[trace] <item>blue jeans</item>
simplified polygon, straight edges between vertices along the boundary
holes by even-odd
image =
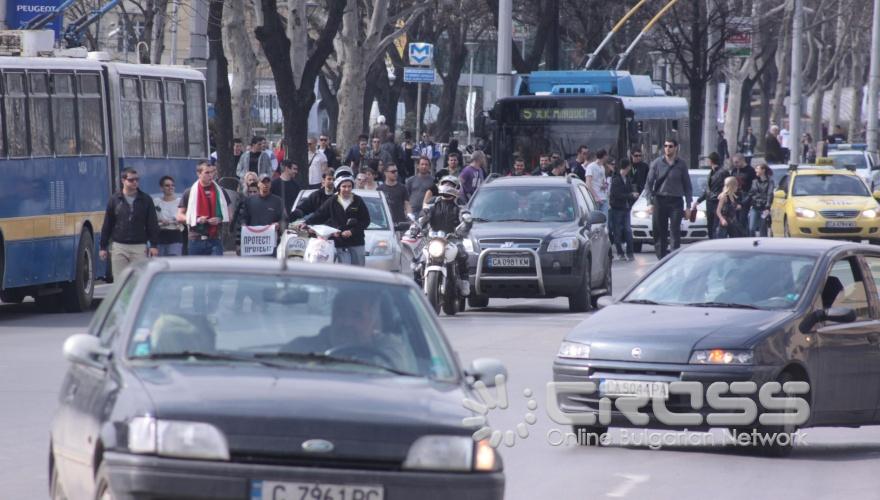
[[[748,236],[754,236],[756,232],[762,237],[766,237],[768,234],[767,223],[767,219],[761,217],[763,210],[753,207],[749,210],[748,224],[749,232]]]
[[[341,263],[346,264],[364,267],[366,263],[365,258],[365,246],[358,246],[354,247],[337,248],[337,253],[340,259]]]
[[[195,256],[223,256],[223,246],[220,239],[209,239],[205,240],[189,240],[189,250],[188,255]]]
[[[633,256],[633,240],[630,222],[630,213],[628,209],[619,209],[611,208],[610,213],[614,234],[614,242],[616,249],[618,255],[624,255],[623,244],[626,243],[626,256]]]
[[[183,255],[183,243],[158,244],[159,257],[170,256],[179,256]]]

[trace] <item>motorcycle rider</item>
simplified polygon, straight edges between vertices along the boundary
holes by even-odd
[[[438,193],[423,210],[423,215],[420,220],[426,221],[432,231],[442,231],[449,235],[453,235],[456,229],[462,222],[461,214],[465,211],[464,206],[459,204],[460,183],[457,177],[449,175],[442,178],[439,184]],[[470,293],[468,274],[468,255],[462,243],[459,240],[456,244],[458,250],[456,259],[460,280],[460,289],[463,297],[467,297]],[[464,234],[459,236],[466,237],[472,224],[468,223]]]

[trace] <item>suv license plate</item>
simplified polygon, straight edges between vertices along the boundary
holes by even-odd
[[[669,387],[668,382],[634,381],[635,380],[617,380],[605,379],[600,382],[600,394],[604,396],[646,396],[650,398],[659,397],[665,400],[669,398]]]
[[[265,481],[258,480],[252,482],[250,500],[306,500],[317,499],[352,500],[356,499],[369,500],[384,500],[384,490],[382,486],[368,485],[333,484]]]
[[[488,262],[489,266],[494,268],[501,267],[519,267],[526,268],[530,266],[530,257],[490,257]]]

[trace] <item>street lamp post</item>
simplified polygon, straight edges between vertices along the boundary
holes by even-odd
[[[475,102],[471,104],[471,97],[473,89],[474,60],[476,49],[479,45],[477,42],[466,42],[466,46],[469,53],[470,59],[468,91],[466,102],[468,108],[466,111],[466,122],[470,112],[471,113],[475,113],[472,107]],[[471,145],[471,124],[467,122],[467,145]]]
[[[869,82],[868,107],[867,138],[867,149],[876,163],[878,160],[878,92],[880,92],[880,0],[874,0],[873,12],[872,35]]]
[[[497,62],[496,71],[497,75],[496,98],[500,99],[508,97],[512,94],[512,86],[510,81],[512,69],[512,0],[500,0],[498,10],[497,53]]]

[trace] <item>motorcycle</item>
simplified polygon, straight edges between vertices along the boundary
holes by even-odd
[[[421,235],[421,225],[414,215],[410,214],[408,217],[412,223],[409,229],[403,233],[400,240],[402,253],[410,261],[410,265],[414,281],[418,284],[421,289],[422,285],[421,258],[424,243],[424,239]]]
[[[449,316],[455,315],[459,311],[464,311],[466,298],[460,287],[460,278],[456,260],[460,251],[458,242],[466,236],[470,227],[471,215],[465,212],[462,216],[462,221],[452,234],[448,234],[442,231],[430,231],[422,250],[422,277],[421,284],[431,305],[438,315],[441,309]]]

